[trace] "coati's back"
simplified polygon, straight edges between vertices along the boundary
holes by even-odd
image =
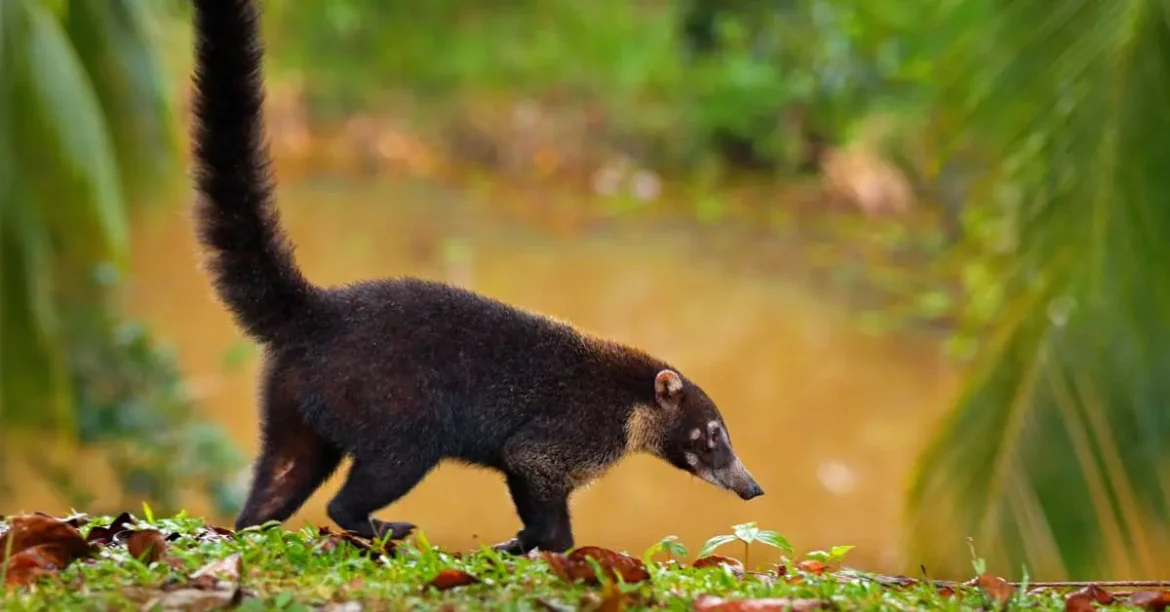
[[[328,391],[331,414],[341,410],[345,417],[324,417],[330,430],[354,429],[357,421],[375,423],[409,418],[417,427],[442,428],[451,453],[474,461],[488,461],[504,438],[521,425],[534,419],[572,419],[583,436],[624,442],[624,423],[632,406],[654,402],[653,387],[647,384],[664,365],[647,355],[582,333],[570,326],[460,288],[421,279],[401,278],[326,290],[327,302],[337,316],[316,350],[301,353],[305,370],[314,372],[320,390]],[[376,425],[359,428],[367,432]]]

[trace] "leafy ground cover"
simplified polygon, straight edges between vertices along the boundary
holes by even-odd
[[[762,544],[792,550],[781,535],[748,524],[735,526],[734,533],[712,537],[692,561],[678,539],[667,537],[639,557],[586,545],[566,554],[534,553],[521,557],[497,554],[487,548],[466,554],[444,551],[428,543],[423,533],[399,543],[365,541],[324,526],[291,531],[272,524],[235,532],[183,514],[170,518],[155,518],[146,507],[141,519],[127,512],[115,517],[90,517],[80,514],[60,518],[38,513],[8,517],[0,523],[0,556],[6,610],[68,609],[73,610],[367,610],[429,609],[446,610],[599,610],[654,609],[679,610],[903,610],[1136,609],[1163,610],[1170,604],[1170,583],[1012,583],[985,573],[961,583],[872,574],[847,568],[841,564],[850,546],[817,551],[763,569],[750,566],[751,548]],[[743,560],[714,553],[719,548],[743,550]]]

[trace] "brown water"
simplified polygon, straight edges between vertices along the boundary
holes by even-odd
[[[732,524],[755,520],[764,528],[780,530],[801,550],[841,544],[857,545],[850,562],[875,569],[898,569],[899,515],[905,479],[913,459],[953,393],[954,378],[933,344],[919,339],[870,337],[857,330],[832,298],[787,284],[760,266],[745,266],[761,244],[731,241],[681,229],[652,231],[642,226],[585,235],[557,235],[499,220],[491,204],[424,184],[340,183],[285,185],[281,207],[303,268],[317,282],[332,283],[379,275],[414,274],[457,282],[514,304],[559,316],[587,329],[640,345],[675,363],[703,385],[722,407],[739,453],[768,493],[747,503],[648,457],[631,457],[573,500],[577,541],[640,552],[665,535],[678,534],[694,552],[708,536],[728,532]],[[240,371],[225,371],[224,355],[242,340],[215,299],[198,265],[186,211],[173,207],[160,216],[138,219],[135,282],[129,305],[174,344],[185,371],[202,394],[202,406],[251,455],[256,447],[255,358]],[[379,515],[417,522],[437,544],[459,549],[509,538],[519,526],[502,479],[493,473],[454,465],[442,467],[405,498]],[[341,483],[336,476],[288,524],[325,523],[324,504]],[[753,562],[775,556],[753,549]]]

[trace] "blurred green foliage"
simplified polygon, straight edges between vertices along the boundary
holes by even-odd
[[[1170,380],[1164,374],[1170,354],[1170,288],[1161,269],[1170,253],[1170,177],[1164,170],[1170,146],[1170,4],[1135,1],[1096,3],[1073,0],[946,0],[938,4],[948,45],[937,59],[938,105],[947,110],[957,128],[940,133],[957,141],[976,142],[983,157],[996,160],[971,183],[979,248],[972,252],[967,316],[984,339],[958,404],[922,458],[910,491],[911,551],[916,559],[957,560],[965,547],[958,536],[969,536],[999,571],[1019,575],[1021,566],[1052,578],[1097,579],[1155,576],[1167,567],[1160,554],[1170,500],[1165,471],[1170,424]]]
[[[901,109],[923,97],[931,55],[941,41],[928,36],[905,37],[920,23],[920,3],[860,3],[835,0],[736,2],[709,0],[650,2],[602,0],[585,4],[571,0],[521,1],[500,5],[451,0],[412,4],[374,0],[270,0],[266,15],[275,63],[302,71],[312,108],[328,116],[376,106],[389,95],[406,91],[433,104],[468,94],[502,90],[516,96],[560,92],[605,108],[608,120],[644,144],[659,167],[665,164],[695,165],[714,150],[752,164],[791,169],[802,164],[801,142],[811,131],[831,140],[849,137],[856,121],[896,100]],[[799,109],[800,122],[786,121],[790,113]]]
[[[121,321],[116,308],[116,279],[125,268],[128,254],[128,206],[157,198],[176,168],[174,128],[169,89],[157,68],[149,24],[148,5],[144,0],[7,0],[0,4],[0,131],[0,241],[3,293],[0,303],[0,420],[6,440],[4,459],[20,454],[78,502],[93,493],[50,453],[41,436],[102,449],[120,479],[124,494],[176,509],[178,492],[199,481],[228,512],[234,507],[225,478],[238,460],[222,436],[199,425],[172,359],[140,328]],[[30,433],[39,442],[19,444]]]

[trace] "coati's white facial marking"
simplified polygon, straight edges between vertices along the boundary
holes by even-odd
[[[694,428],[690,433],[689,437],[693,441],[699,439],[702,434],[701,430],[698,428]]]
[[[716,447],[715,437],[717,433],[721,433],[719,423],[713,420],[707,423],[707,428],[710,435],[707,444],[708,449],[714,450]]]
[[[687,464],[693,467],[697,466],[699,462],[699,457],[695,454],[687,451],[684,455]]]

